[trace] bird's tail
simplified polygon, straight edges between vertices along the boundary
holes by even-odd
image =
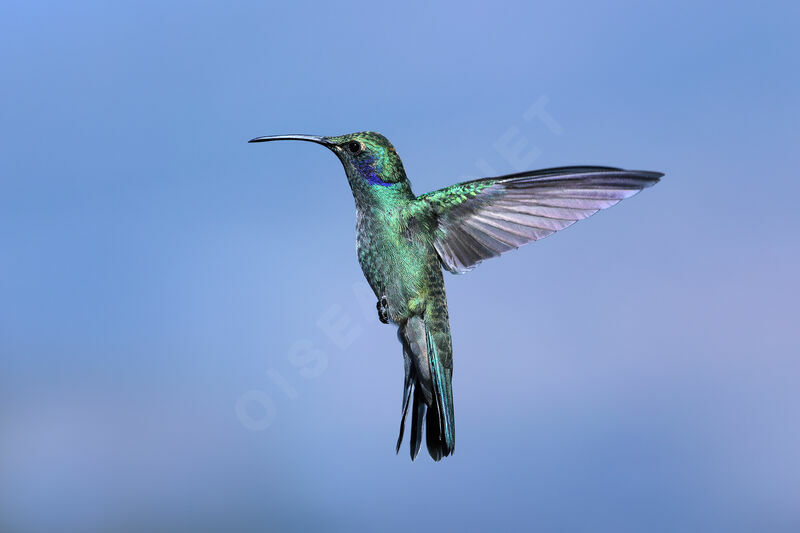
[[[423,422],[426,427],[426,442],[429,453],[434,460],[438,461],[454,452],[454,415],[452,389],[452,359],[449,353],[450,349],[449,338],[443,338],[432,333],[422,317],[415,316],[399,329],[398,335],[403,345],[406,374],[405,378],[401,424],[397,444],[398,453],[402,442],[407,411],[411,408],[411,418],[410,453],[412,460],[418,455],[422,438]]]

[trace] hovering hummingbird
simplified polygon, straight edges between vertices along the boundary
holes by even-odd
[[[427,449],[435,462],[454,452],[455,432],[453,397],[451,381],[453,368],[450,328],[442,269],[458,274],[467,272],[480,262],[549,235],[637,193],[659,181],[663,173],[596,166],[576,166],[544,169],[464,182],[419,196],[414,195],[400,158],[391,143],[378,132],[362,132],[333,137],[286,135],[253,138],[250,143],[283,140],[310,141],[329,148],[343,164],[355,201],[357,214],[357,254],[363,272],[377,299],[377,313],[381,322],[396,324],[403,350],[405,373],[401,420],[396,452],[402,444],[407,412],[411,409],[410,452],[412,461],[419,452],[425,420]]]

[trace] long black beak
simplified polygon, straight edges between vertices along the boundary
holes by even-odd
[[[252,143],[285,140],[295,140],[313,142],[331,148],[335,145],[328,141],[325,137],[309,135],[292,134],[290,135],[286,135],[266,136],[254,138],[247,142]]]

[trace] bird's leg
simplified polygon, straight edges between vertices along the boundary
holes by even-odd
[[[382,295],[377,304],[378,317],[381,322],[385,324],[389,324],[388,307],[388,302],[386,296]]]

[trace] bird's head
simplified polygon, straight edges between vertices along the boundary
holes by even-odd
[[[399,195],[404,197],[413,196],[400,158],[391,143],[381,134],[374,132],[361,132],[332,137],[324,137],[308,135],[283,135],[260,137],[250,140],[251,143],[284,140],[308,141],[323,145],[335,153],[343,165],[356,201],[370,199],[395,198]]]

